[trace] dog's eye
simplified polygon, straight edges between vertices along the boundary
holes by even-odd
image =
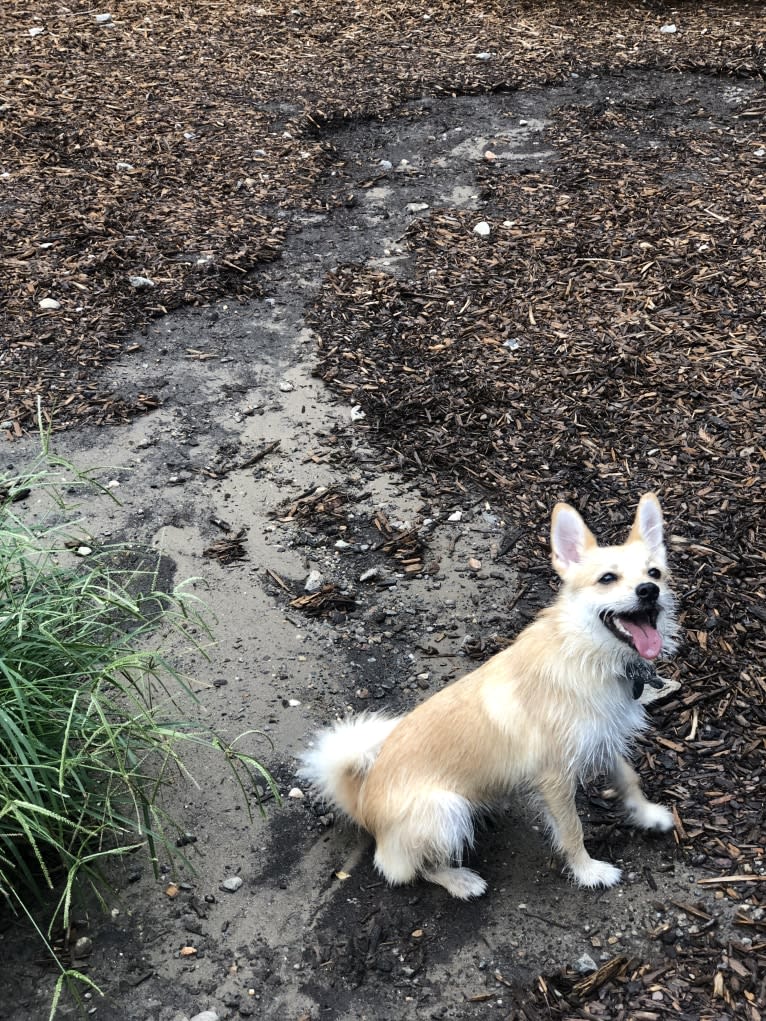
[[[617,575],[611,572],[607,572],[598,579],[598,583],[605,585],[609,585],[617,581],[618,579]]]
[[[656,580],[662,578],[662,572],[656,568],[652,568],[647,571],[649,577]]]

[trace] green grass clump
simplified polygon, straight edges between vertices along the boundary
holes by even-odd
[[[33,499],[45,490],[57,496],[62,475],[54,476],[49,457],[43,466],[14,479],[0,480],[0,892],[36,925],[37,905],[53,903],[47,934],[57,925],[68,927],[73,893],[84,878],[100,887],[104,860],[146,844],[155,863],[161,850],[171,858],[179,855],[174,842],[178,829],[162,808],[161,793],[167,781],[186,771],[182,752],[197,743],[218,748],[242,785],[248,785],[254,771],[276,792],[265,768],[203,728],[175,719],[174,694],[192,696],[184,679],[160,648],[194,643],[208,634],[195,597],[183,587],[163,592],[157,572],[118,566],[125,551],[112,547],[78,560],[71,550],[72,525],[27,521]],[[64,518],[59,504],[55,518]]]

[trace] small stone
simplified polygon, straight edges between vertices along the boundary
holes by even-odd
[[[44,27],[37,27],[29,28],[28,32],[29,36],[34,38],[38,36],[44,32]]]
[[[49,298],[45,298],[39,301],[39,307],[44,310],[57,310],[61,308],[61,303],[55,299]]]
[[[379,567],[373,567],[364,571],[359,577],[359,582],[366,582],[374,580],[379,577],[381,572]],[[379,623],[383,621],[378,621]],[[385,620],[385,613],[384,618]]]
[[[74,945],[74,956],[80,958],[88,956],[91,954],[93,947],[92,941],[88,936],[84,936],[77,939]]]
[[[213,1010],[205,1010],[193,1016],[189,1021],[219,1021],[219,1015]]]
[[[288,702],[288,706],[291,707],[300,707],[302,704],[300,700],[296,699],[289,699]]]
[[[381,169],[385,171],[389,171],[393,169],[393,165],[392,162],[386,159],[381,159],[378,164],[381,168]]]
[[[591,956],[585,953],[579,957],[575,963],[575,970],[580,974],[587,974],[596,971],[598,966]]]
[[[490,150],[486,150],[484,154],[484,159],[489,162],[494,162],[497,158],[496,154]]]
[[[232,893],[237,892],[243,884],[242,878],[238,876],[233,876],[222,881],[218,888],[225,892]]]
[[[135,168],[131,163],[124,161],[118,161],[116,164],[116,169],[119,171],[131,171]]]
[[[476,558],[472,557],[468,559],[468,566],[470,570],[474,572],[478,572],[481,568],[482,562]]]
[[[677,32],[677,28],[675,24],[672,23],[661,26],[660,31],[663,34],[674,34]]]
[[[112,15],[109,13],[101,13],[95,15],[95,20],[97,24],[108,24],[112,22]]]
[[[430,208],[429,204],[424,202],[411,202],[406,205],[405,210],[410,213],[417,213],[425,211]]]
[[[86,557],[92,554],[93,550],[90,546],[84,545],[79,545],[74,551],[76,555],[82,557]]]
[[[292,799],[299,800],[303,799],[305,796],[303,791],[297,787],[293,787],[288,793],[288,797]]]
[[[316,570],[312,570],[307,577],[304,586],[304,592],[311,594],[317,592],[320,590],[324,582],[322,574]]]
[[[488,222],[484,221],[481,221],[473,227],[473,233],[481,237],[489,237],[491,233],[491,228]]]
[[[154,288],[156,283],[150,278],[140,275],[128,276],[128,282],[134,289],[139,290]]]
[[[291,381],[287,380],[283,380],[279,385],[280,391],[284,393],[288,393],[295,390],[295,386]]]
[[[462,511],[458,510],[449,515],[448,520],[450,522],[458,522],[462,520],[463,515]]]
[[[492,58],[493,54],[485,51],[486,52],[481,52],[476,54],[476,59],[484,62],[488,61]]]

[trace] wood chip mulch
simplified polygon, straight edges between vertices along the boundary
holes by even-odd
[[[259,291],[251,269],[279,256],[286,230],[301,212],[345,201],[342,173],[335,168],[328,128],[344,119],[390,115],[404,101],[421,95],[521,87],[552,82],[595,68],[655,67],[754,75],[764,67],[764,16],[761,0],[699,5],[675,13],[677,32],[663,33],[664,13],[632,3],[538,2],[510,11],[505,0],[461,3],[435,0],[425,10],[401,0],[371,0],[350,4],[321,0],[297,6],[290,0],[244,5],[168,0],[129,0],[103,15],[82,0],[43,0],[33,5],[7,0],[0,8],[3,73],[0,84],[0,407],[13,435],[34,425],[37,396],[43,397],[43,418],[58,429],[78,420],[116,422],[157,403],[152,394],[129,400],[104,390],[97,377],[104,362],[119,355],[129,332],[180,304],[204,304],[223,294],[251,295]],[[317,200],[316,183],[337,175],[337,194]]]
[[[320,345],[319,375],[367,416],[355,429],[385,449],[390,463],[458,501],[482,489],[493,493],[515,539],[506,555],[523,573],[546,570],[548,514],[557,499],[574,501],[599,534],[619,542],[641,492],[656,488],[667,510],[685,642],[669,669],[683,686],[670,700],[651,709],[657,732],[643,744],[640,770],[651,789],[676,807],[679,851],[707,874],[718,896],[743,903],[745,919],[764,907],[766,871],[763,792],[766,773],[766,529],[766,451],[763,440],[766,265],[766,160],[754,154],[762,142],[766,105],[761,99],[742,106],[736,131],[692,103],[653,111],[648,122],[640,100],[562,109],[549,133],[559,155],[541,171],[517,175],[488,164],[482,177],[488,206],[477,213],[438,209],[412,226],[403,242],[417,266],[415,281],[404,281],[357,266],[340,268],[317,300],[313,319]],[[548,996],[541,986],[539,1002],[558,1017],[761,1017],[766,947],[760,921],[745,940],[722,947],[712,929],[674,947],[672,974],[661,979],[639,961],[610,979],[603,1012],[569,1013],[578,996]],[[484,240],[472,231],[478,219],[490,221],[492,234]],[[668,985],[670,999],[658,1008],[656,983]]]
[[[247,537],[247,529],[243,527],[235,533],[230,530],[230,526],[222,523],[226,532],[225,536],[215,541],[209,546],[205,548],[202,554],[204,557],[216,560],[223,566],[231,566],[249,557],[246,547]],[[220,527],[216,520],[215,524]]]

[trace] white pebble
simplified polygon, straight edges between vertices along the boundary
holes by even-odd
[[[311,594],[317,592],[320,590],[324,582],[322,574],[316,570],[312,570],[307,577],[304,586],[304,592]]]
[[[61,308],[61,303],[55,299],[49,298],[45,298],[39,301],[39,307],[44,310],[57,310]]]
[[[488,222],[484,221],[481,221],[475,225],[473,229],[474,233],[481,237],[488,237],[491,233],[491,228]]]
[[[304,792],[300,788],[294,787],[288,793],[288,797],[292,799],[300,800],[305,797]]]

